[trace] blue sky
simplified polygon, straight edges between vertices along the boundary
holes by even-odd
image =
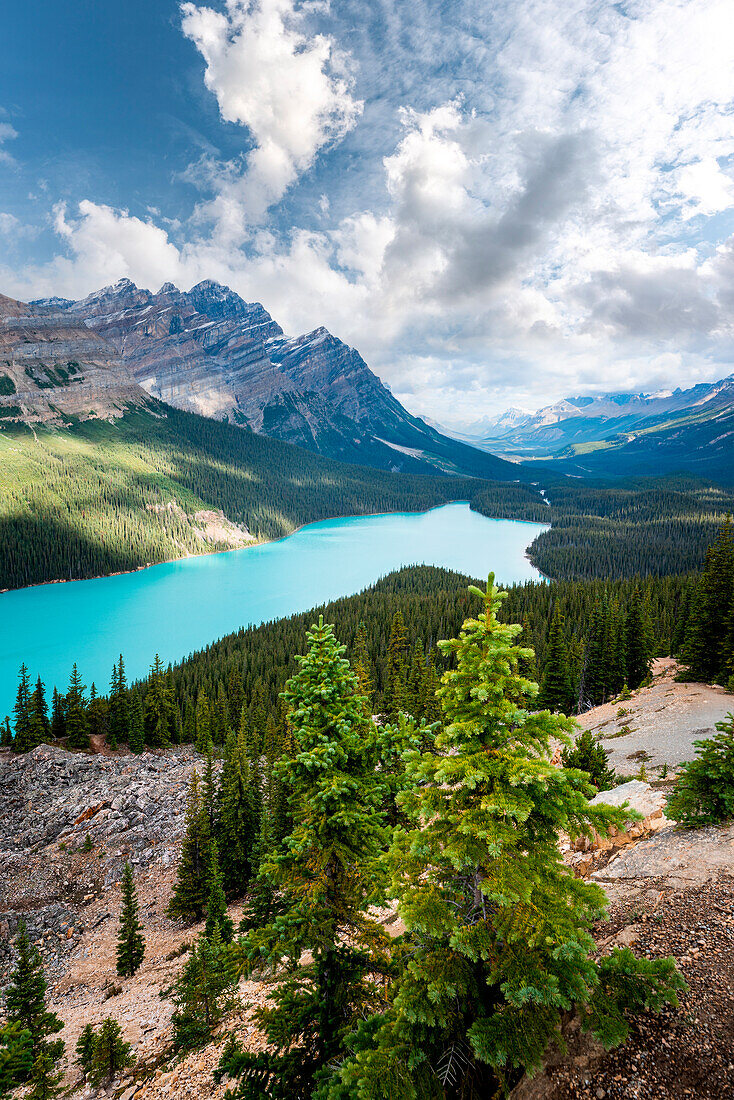
[[[124,276],[154,290],[169,279],[184,288],[209,276],[264,304],[291,333],[324,325],[358,348],[408,407],[447,422],[469,422],[509,405],[535,407],[570,393],[668,388],[731,374],[734,288],[734,13],[730,0],[566,0],[372,0],[231,0],[219,3],[8,2],[0,38],[0,291],[23,299],[54,294],[77,297]]]

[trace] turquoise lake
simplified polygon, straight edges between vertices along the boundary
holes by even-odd
[[[26,662],[33,680],[40,673],[49,696],[54,685],[65,691],[72,663],[76,660],[85,683],[106,692],[113,662],[123,652],[129,680],[145,675],[156,651],[165,662],[176,661],[239,628],[304,611],[335,598],[356,593],[389,572],[409,564],[429,564],[453,569],[477,577],[486,577],[491,569],[502,583],[520,582],[541,577],[525,556],[526,548],[545,527],[538,524],[490,519],[470,510],[468,502],[455,502],[424,513],[403,513],[335,519],[312,524],[281,540],[236,551],[189,558],[117,576],[41,586],[0,594],[0,717],[12,710],[20,662]]]

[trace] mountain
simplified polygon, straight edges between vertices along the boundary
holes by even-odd
[[[30,424],[63,425],[77,419],[104,418],[121,415],[127,407],[145,405],[150,399],[117,357],[113,348],[74,314],[56,305],[31,305],[0,295],[0,417],[5,424],[21,421]]]
[[[683,471],[728,482],[734,481],[734,374],[716,382],[699,384],[690,388],[646,394],[611,393],[594,397],[575,397],[558,402],[524,418],[514,416],[515,410],[495,419],[486,435],[472,439],[474,445],[522,460],[539,457],[549,467],[576,474],[592,474],[596,476],[660,474]]]
[[[321,327],[298,337],[287,337],[260,303],[248,303],[230,289],[208,279],[184,293],[168,282],[155,294],[124,279],[79,301],[54,300],[54,306],[106,339],[146,392],[173,406],[238,425],[343,461],[397,471],[423,473],[456,473],[509,480],[518,479],[517,468],[460,441],[452,439],[406,411],[355,350]]]

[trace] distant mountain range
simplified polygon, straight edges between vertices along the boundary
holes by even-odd
[[[180,409],[229,422],[337,459],[400,472],[466,474],[477,477],[518,480],[518,468],[462,441],[451,438],[406,411],[355,350],[321,327],[303,336],[288,337],[260,303],[248,303],[229,288],[207,280],[184,293],[168,282],[155,294],[124,279],[79,301],[52,298],[31,303],[27,311],[66,318],[72,328],[92,330],[146,393]]]
[[[460,438],[486,450],[519,460],[541,459],[545,466],[571,473],[599,476],[622,475],[663,475],[681,470],[731,483],[734,479],[734,374],[716,382],[699,384],[690,388],[646,394],[611,393],[595,397],[569,398],[532,413],[512,408],[495,418],[481,422]]]

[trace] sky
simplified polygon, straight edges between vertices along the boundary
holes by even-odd
[[[654,391],[723,378],[734,371],[734,5],[731,0],[329,0],[222,0],[218,2],[5,0],[0,37],[0,292],[25,300],[54,295],[77,298],[124,276],[153,291],[169,280],[184,290],[209,277],[262,304],[291,335],[323,325],[357,349],[410,410],[450,425],[467,425],[512,406],[534,409],[565,396],[615,391]]]

